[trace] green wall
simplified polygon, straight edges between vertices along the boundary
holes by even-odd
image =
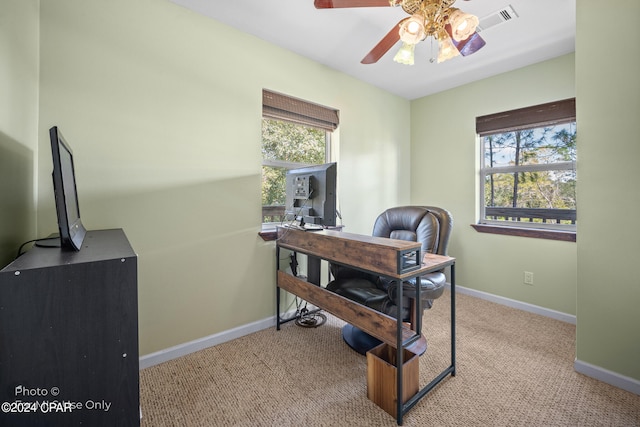
[[[35,184],[38,118],[38,67],[39,2],[35,0],[0,0],[0,251],[0,269],[14,258],[20,245],[25,242],[35,238],[36,224]]]
[[[457,258],[457,283],[462,286],[569,314],[576,314],[576,243],[478,233],[469,225],[477,223],[478,195],[479,143],[476,138],[475,120],[477,116],[573,97],[575,96],[574,71],[574,54],[564,56],[413,101],[411,105],[411,201],[415,204],[433,204],[447,208],[452,212],[455,224],[451,239],[450,253]],[[534,273],[534,286],[523,284],[524,270]]]
[[[579,205],[577,321],[577,360],[613,371],[640,381],[640,277],[632,268],[640,258],[640,222],[635,218],[640,208],[640,192],[637,187],[640,153],[640,58],[637,42],[640,38],[640,2],[633,0],[615,1],[615,6],[592,0],[582,0],[577,5],[576,61],[576,84],[579,156],[578,165],[578,201]],[[615,42],[594,29],[603,22],[615,22]]]
[[[342,214],[349,231],[369,233],[376,214],[387,207],[408,202],[409,194],[403,183],[408,182],[409,128],[409,102],[164,0],[125,1],[58,0],[41,2],[40,151],[38,230],[42,236],[55,229],[47,129],[58,124],[75,153],[80,207],[84,224],[88,229],[123,228],[139,256],[139,297],[140,355],[144,355],[274,316],[275,304],[275,279],[274,242],[264,242],[258,235],[260,220],[261,153],[260,148],[262,88],[266,88],[339,109],[342,124],[335,134]]]

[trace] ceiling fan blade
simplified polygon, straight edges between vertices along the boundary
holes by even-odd
[[[362,59],[361,64],[371,64],[375,63],[390,49],[400,40],[399,27],[403,22],[410,18],[406,18],[402,20],[386,34],[376,46]]]
[[[389,0],[314,0],[314,4],[317,9],[340,8],[367,7],[389,7],[390,5]]]

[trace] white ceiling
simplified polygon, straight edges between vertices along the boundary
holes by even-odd
[[[470,56],[458,57],[440,64],[428,60],[438,51],[436,45],[432,50],[430,38],[416,46],[415,63],[412,67],[396,63],[392,59],[401,44],[397,44],[375,64],[364,65],[359,62],[406,14],[400,7],[381,7],[334,9],[315,9],[313,0],[169,0],[175,3],[265,40],[405,98],[414,99],[572,52],[575,47],[575,0],[487,0],[457,1],[454,6],[477,16],[482,20],[511,4],[518,17],[487,29],[480,33],[487,46]]]

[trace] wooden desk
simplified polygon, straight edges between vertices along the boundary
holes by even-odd
[[[397,383],[397,423],[401,426],[403,415],[409,410],[436,385],[450,374],[455,376],[455,258],[425,253],[421,258],[419,243],[324,230],[311,232],[287,228],[278,228],[276,245],[277,279],[276,293],[277,329],[281,327],[280,310],[280,289],[283,289],[340,318],[393,347],[397,350],[397,365],[402,367],[404,348],[419,354],[426,349],[426,341],[421,333],[422,311],[420,304],[420,286],[416,287],[415,316],[416,320],[415,331],[403,325],[400,309],[396,318],[389,316],[329,291],[315,283],[311,283],[280,270],[280,249],[284,248],[309,256],[381,276],[397,281],[397,301],[402,301],[402,281],[420,277],[428,273],[450,267],[451,297],[451,365],[403,405],[403,389],[402,370],[398,368]],[[423,260],[419,265],[411,264],[411,255]]]

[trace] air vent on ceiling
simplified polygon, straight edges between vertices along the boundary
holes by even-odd
[[[502,9],[487,16],[481,19],[477,27],[476,31],[479,32],[483,31],[489,28],[508,21],[514,19],[518,17],[518,15],[510,4]]]

